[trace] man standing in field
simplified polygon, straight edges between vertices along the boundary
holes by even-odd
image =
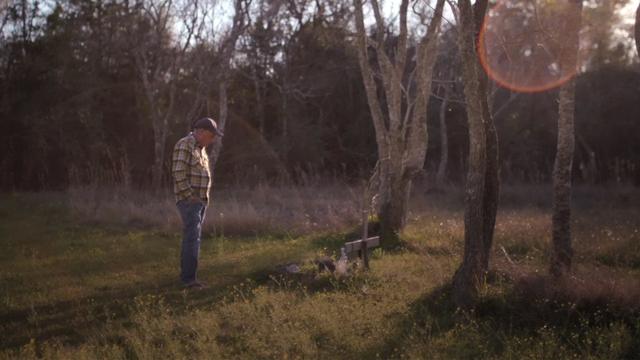
[[[202,289],[206,286],[196,279],[201,238],[201,230],[210,196],[210,191],[212,182],[209,161],[206,150],[207,146],[213,143],[216,137],[224,135],[218,130],[216,122],[209,118],[202,118],[194,123],[192,132],[177,142],[173,150],[172,165],[172,172],[174,183],[174,191],[176,202],[183,224],[183,237],[181,247],[181,265],[180,281],[188,288]]]

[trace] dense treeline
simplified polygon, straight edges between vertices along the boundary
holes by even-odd
[[[353,42],[351,1],[254,1],[246,11],[229,70],[223,65],[224,26],[229,24],[187,2],[174,8],[154,8],[153,2],[68,0],[53,2],[13,1],[3,10],[0,44],[0,189],[62,188],[74,183],[113,182],[136,186],[152,185],[154,166],[159,167],[160,183],[168,183],[170,154],[174,142],[188,131],[190,122],[201,116],[219,117],[220,91],[217,84],[223,71],[228,77],[228,117],[224,146],[216,170],[218,182],[303,181],[311,176],[357,179],[368,177],[377,160],[375,136]],[[640,75],[625,46],[600,45],[600,50],[577,80],[576,107],[576,131],[575,180],[590,183],[625,182],[640,184],[640,105],[636,98],[640,87]],[[549,182],[554,162],[558,111],[556,91],[520,95],[496,86],[490,99],[500,142],[501,173],[504,181]],[[428,179],[435,179],[441,161],[447,161],[443,174],[445,181],[464,182],[467,153],[467,125],[454,32],[445,22],[435,70],[428,116],[429,144],[424,166]],[[394,47],[394,35],[389,33],[386,40]],[[445,159],[441,155],[443,142],[448,150]],[[445,141],[440,130],[446,124]],[[206,24],[216,19],[217,27]]]

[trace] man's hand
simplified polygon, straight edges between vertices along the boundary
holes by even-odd
[[[203,201],[198,197],[194,195],[193,195],[188,199],[193,203],[203,203]]]

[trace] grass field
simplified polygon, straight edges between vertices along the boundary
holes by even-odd
[[[576,188],[574,219],[575,271],[571,277],[560,281],[546,277],[550,233],[549,186],[506,187],[499,211],[491,273],[474,314],[457,311],[450,302],[448,284],[462,253],[462,192],[454,188],[441,192],[414,191],[409,224],[399,245],[385,246],[372,252],[371,272],[357,271],[344,278],[317,272],[312,260],[320,255],[336,255],[340,245],[357,227],[359,190],[336,185],[286,189],[269,188],[217,190],[205,227],[199,277],[211,287],[201,291],[184,291],[176,281],[180,235],[178,218],[170,197],[145,195],[116,189],[77,189],[64,193],[0,194],[0,358],[121,358],[142,359],[159,358],[362,359],[387,358],[614,359],[640,359],[640,190],[632,188]],[[281,275],[276,266],[291,262],[302,264],[301,274]]]

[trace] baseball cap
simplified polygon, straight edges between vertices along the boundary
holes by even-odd
[[[202,129],[207,130],[219,136],[224,136],[223,132],[221,132],[218,128],[217,124],[213,119],[206,117],[198,120],[194,122],[193,127],[193,129]]]

